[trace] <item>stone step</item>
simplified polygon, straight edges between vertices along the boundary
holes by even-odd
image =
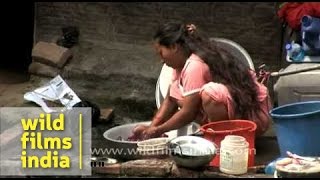
[[[156,158],[146,159],[134,160],[121,163],[110,164],[106,164],[101,167],[93,167],[93,172],[95,175],[102,174],[107,176],[124,177],[160,177],[181,178],[185,177],[190,178],[272,178],[273,176],[262,173],[264,166],[259,167],[255,167],[249,168],[247,173],[240,175],[231,175],[220,172],[218,168],[212,167],[207,166],[196,169],[189,169],[177,166],[175,162],[170,158],[162,158],[164,159]]]

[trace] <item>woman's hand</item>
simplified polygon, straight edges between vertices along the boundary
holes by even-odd
[[[139,139],[144,139],[144,140],[152,138],[159,137],[161,136],[161,133],[159,132],[157,127],[155,126],[140,125],[136,125],[138,126],[134,127],[133,132],[134,136],[138,138]]]
[[[159,131],[157,127],[155,126],[151,126],[149,127],[142,132],[142,135],[143,139],[147,139],[160,137],[162,133],[160,132]]]
[[[146,125],[138,125],[136,126],[135,126],[133,130],[133,134],[137,137],[142,137],[142,133],[147,129],[150,127]]]

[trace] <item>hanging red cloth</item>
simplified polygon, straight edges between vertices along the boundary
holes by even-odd
[[[281,21],[282,20],[283,22],[287,22],[290,27],[295,30],[300,30],[301,26],[301,18],[305,15],[309,15],[315,17],[320,17],[320,2],[287,2],[278,10],[277,14]]]

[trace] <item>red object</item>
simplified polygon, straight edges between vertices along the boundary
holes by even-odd
[[[300,30],[301,26],[301,18],[306,15],[312,16],[315,17],[320,17],[320,3],[318,2],[287,2],[278,10],[277,14],[279,18],[283,21],[287,22],[290,27],[295,30]]]
[[[211,166],[219,167],[220,163],[220,150],[219,152],[221,141],[228,135],[236,135],[243,136],[249,144],[248,166],[249,167],[253,167],[255,163],[254,162],[255,152],[256,154],[255,147],[255,132],[257,128],[257,126],[253,121],[245,120],[225,120],[227,121],[222,121],[212,122],[204,125],[200,127],[200,129],[204,134],[204,138],[210,141],[215,143],[218,147],[217,155],[214,158],[210,163],[210,167]]]

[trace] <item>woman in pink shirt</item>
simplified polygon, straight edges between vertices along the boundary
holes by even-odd
[[[257,135],[261,135],[268,129],[270,122],[269,110],[271,106],[267,88],[258,82],[254,72],[243,62],[237,59],[227,52],[219,48],[216,43],[203,35],[199,31],[193,24],[186,25],[181,23],[170,22],[163,25],[159,28],[154,37],[155,42],[154,47],[156,51],[165,64],[174,69],[173,79],[168,93],[154,117],[150,126],[139,126],[134,129],[134,133],[139,136],[146,138],[158,137],[162,134],[168,131],[180,128],[195,120],[202,125],[209,122],[222,120],[243,119],[253,120],[257,125]]]

